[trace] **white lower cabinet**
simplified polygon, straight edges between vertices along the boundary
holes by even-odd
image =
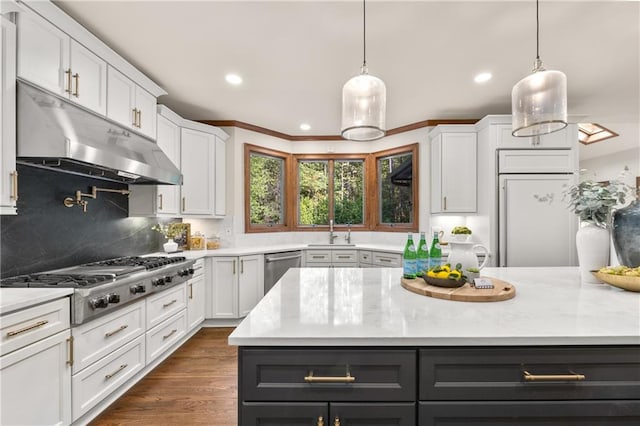
[[[237,257],[212,257],[207,259],[207,269],[211,282],[207,287],[208,293],[206,297],[206,318],[225,319],[236,319],[246,316],[262,297],[264,293],[263,268],[263,254]]]
[[[402,267],[402,255],[394,253],[380,252],[372,252],[372,264],[376,267]]]
[[[187,282],[187,330],[191,330],[198,326],[205,318],[205,276],[204,259],[198,259],[194,265],[194,275]]]
[[[71,368],[69,364],[69,353],[68,344],[71,334],[68,329],[0,357],[1,393],[0,425],[9,425],[25,424],[34,425],[49,425],[53,424],[64,425],[71,423]]]
[[[185,309],[186,307],[186,286],[183,282],[182,284],[148,297],[146,300],[147,319],[146,324],[147,331],[164,321],[166,319]]]
[[[169,318],[146,333],[146,361],[148,365],[151,362],[182,338],[186,333],[186,312],[183,308],[175,315]]]
[[[139,336],[90,366],[73,376],[73,417],[74,421],[84,414],[145,367],[145,336]]]
[[[312,250],[306,250],[305,257],[305,266],[310,267],[358,267],[359,265],[358,250],[346,249],[314,249]]]

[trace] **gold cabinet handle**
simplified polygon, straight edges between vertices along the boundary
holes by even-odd
[[[128,325],[122,325],[117,329],[110,332],[105,333],[105,337],[107,338],[112,336],[128,328]]]
[[[189,285],[189,299],[193,299],[193,285],[191,282]]]
[[[236,260],[233,260],[233,267],[232,274],[234,274],[235,276],[236,270]]]
[[[353,375],[352,377],[348,371],[345,376],[314,376],[311,370],[308,375],[304,377],[304,381],[308,383],[352,383],[356,381],[356,379]]]
[[[350,259],[351,257],[352,256],[344,255],[338,255],[337,257],[340,259]]]
[[[73,344],[74,338],[72,335],[70,337],[66,339],[68,344],[69,349],[68,350],[69,357],[67,361],[68,366],[73,366],[74,360],[74,348]]]
[[[72,84],[72,71],[69,67],[69,69],[64,71],[67,77],[67,88],[65,88],[65,92],[68,93],[72,93],[72,88],[71,90]]]
[[[41,320],[43,321],[39,321],[36,323],[18,330],[7,332],[7,337],[12,337],[17,335],[45,325],[50,321],[47,320]]]
[[[18,174],[17,170],[14,170],[14,171],[10,173],[11,179],[12,184],[11,187],[10,199],[16,201],[18,200]]]
[[[132,110],[133,114],[132,125],[133,127],[137,127],[137,109],[135,108]]]
[[[73,93],[73,96],[76,96],[74,97],[79,98],[79,75],[80,74],[76,73],[72,76],[75,80],[75,93]]]
[[[525,381],[531,381],[529,382],[538,381],[583,381],[587,378],[585,375],[572,372],[572,374],[545,375],[536,375],[532,374],[527,371],[523,371],[523,376]]]
[[[141,110],[138,109],[137,112],[137,127],[140,128],[141,128]]]
[[[118,369],[113,372],[109,374],[105,375],[105,380],[109,380],[110,379],[119,373],[123,370],[129,365],[127,364],[121,364]]]
[[[182,211],[184,212],[186,209],[186,197],[182,197]]]
[[[443,201],[444,203],[444,205],[443,210],[447,210],[447,197],[445,196]]]
[[[158,195],[159,199],[159,208],[157,209],[162,210],[163,208],[163,194],[160,194]]]
[[[170,333],[164,336],[163,335],[163,340],[166,340],[167,339],[177,332],[177,329],[173,329]]]
[[[172,305],[177,302],[177,299],[176,299],[172,300],[172,301],[165,304],[163,304],[163,308],[166,308]]]
[[[334,426],[339,426],[341,425],[340,420],[338,416],[336,416],[334,420]]]
[[[317,422],[317,426],[325,426],[324,419],[322,416],[319,416]]]
[[[240,261],[240,273],[243,274],[244,272],[244,267],[243,269],[244,261],[242,258]]]

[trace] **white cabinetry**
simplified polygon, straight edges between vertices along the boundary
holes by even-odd
[[[402,267],[402,255],[396,253],[376,252],[372,252],[372,263],[374,267]]]
[[[558,131],[546,135],[533,137],[516,137],[512,135],[512,125],[500,124],[496,126],[497,132],[497,149],[553,149],[557,148],[568,149],[573,148],[576,142],[573,138],[573,133],[568,131]]]
[[[211,281],[207,288],[210,292],[207,296],[207,318],[226,319],[234,319],[246,316],[249,312],[258,302],[264,294],[263,271],[263,255],[250,255],[237,257],[214,257],[207,259],[207,268]]]
[[[180,185],[129,185],[132,192],[129,198],[129,216],[161,216],[178,217],[180,213]],[[180,168],[180,141],[181,133],[180,126],[181,118],[163,105],[159,105],[157,120],[157,144],[173,163]]]
[[[475,212],[477,208],[477,168],[476,164],[477,146],[475,127],[471,125],[442,125],[435,128],[429,135],[431,142],[431,213],[468,213]]]
[[[0,191],[0,214],[16,214],[16,204],[18,196],[18,176],[16,168],[16,110],[15,106],[16,98],[16,29],[14,24],[4,17],[0,15],[0,49],[1,60],[0,69]]]
[[[127,127],[137,131],[155,140],[156,136],[156,98],[136,84],[126,76],[111,66],[109,66],[107,76],[107,116],[117,122]]]
[[[359,262],[358,255],[358,251],[354,249],[314,249],[305,251],[305,266],[312,267],[357,267]]]
[[[190,331],[199,325],[205,319],[205,276],[204,259],[197,259],[194,265],[194,273],[187,283],[187,330]]]
[[[71,361],[69,347],[71,337],[70,322],[69,299],[65,298],[38,306],[2,316],[2,349],[0,359],[0,406],[0,424],[6,425],[23,424],[71,424]]]
[[[47,21],[34,13],[25,11],[18,13],[17,21],[18,41],[18,76],[96,112],[103,115],[106,113],[106,105],[107,65],[105,61]]]
[[[181,171],[183,175],[183,184],[181,190],[181,214],[213,215],[215,211],[215,175],[214,171],[215,159],[215,135],[198,130],[183,127],[181,137]]]

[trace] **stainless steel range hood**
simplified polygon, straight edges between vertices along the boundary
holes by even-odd
[[[111,181],[134,184],[182,184],[181,172],[164,153],[156,143],[105,118],[97,115],[62,98],[37,88],[23,81],[18,81],[17,94],[17,162],[23,164],[78,174]]]

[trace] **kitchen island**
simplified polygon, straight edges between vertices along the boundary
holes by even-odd
[[[228,338],[230,344],[239,346],[239,425],[276,424],[291,420],[306,424],[348,424],[353,421],[386,420],[375,424],[434,425],[457,418],[457,424],[521,424],[524,420],[547,425],[596,419],[594,424],[640,424],[640,294],[625,291],[603,284],[580,284],[578,268],[485,268],[483,274],[515,285],[516,297],[502,302],[461,302],[435,299],[411,293],[400,286],[401,269],[305,268],[289,270]]]

